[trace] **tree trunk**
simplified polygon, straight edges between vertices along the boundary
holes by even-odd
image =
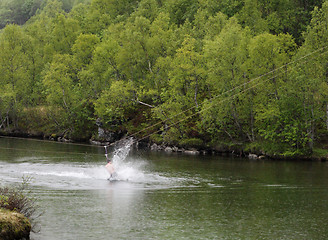
[[[194,99],[196,107],[198,108],[197,96],[198,88],[198,79],[196,75],[196,81],[195,88]]]
[[[312,117],[310,124],[310,137],[311,141],[309,142],[309,146],[312,152],[313,149],[314,139],[315,126],[314,115],[314,107],[312,103],[311,110],[311,119]]]
[[[328,130],[328,103],[326,103],[326,122],[327,132]]]

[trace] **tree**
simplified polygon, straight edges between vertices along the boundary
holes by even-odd
[[[71,49],[76,39],[79,34],[79,29],[77,21],[74,20],[70,18],[68,18],[63,14],[59,14],[54,20],[54,27],[51,34],[52,38],[51,39],[51,46],[57,54],[58,53],[64,54],[67,53],[71,53]]]
[[[206,43],[204,49],[208,72],[208,77],[207,82],[208,86],[208,99],[203,106],[202,115],[204,121],[205,131],[209,131],[216,138],[220,137],[221,133],[232,140],[240,139],[244,140],[245,136],[250,140],[254,139],[246,127],[250,114],[245,107],[245,100],[237,94],[244,89],[239,87],[247,81],[246,76],[246,70],[245,65],[247,57],[247,45],[249,37],[249,33],[241,28],[235,18],[231,18],[217,37],[213,40]]]
[[[138,17],[142,16],[153,22],[159,13],[159,5],[157,0],[143,0],[139,2],[137,7],[131,15],[133,17]]]
[[[0,37],[0,80],[1,86],[4,86],[1,91],[1,101],[3,101],[3,109],[1,111],[1,115],[5,114],[7,119],[9,118],[13,122],[15,127],[17,127],[19,115],[23,107],[28,106],[33,100],[33,85],[31,73],[31,69],[32,63],[29,57],[31,53],[32,43],[30,38],[24,34],[20,27],[16,25],[7,25],[4,29]]]
[[[306,139],[309,144],[308,146],[312,151],[316,138],[327,135],[328,127],[328,96],[327,92],[328,86],[328,63],[326,44],[328,39],[328,1],[325,1],[321,9],[315,8],[311,22],[304,36],[305,40],[304,44],[300,49],[295,58],[301,58],[311,54],[311,56],[307,63],[298,65],[294,72],[292,85],[290,89],[294,89],[298,98],[298,102],[302,103],[303,115],[303,121],[306,125],[303,131],[306,132]]]
[[[198,5],[198,1],[194,0],[177,0],[179,1],[173,0],[168,0],[164,3],[167,11],[170,15],[171,22],[179,26],[184,24],[187,21],[192,22],[197,11]]]
[[[259,1],[249,0],[245,0],[244,6],[243,7],[241,11],[237,14],[236,14],[239,21],[245,26],[249,27],[254,35],[269,31],[268,30],[268,25],[266,21],[262,18],[262,14],[259,7],[258,2]]]
[[[130,120],[133,114],[134,106],[134,92],[133,88],[131,84],[120,81],[116,81],[112,83],[110,88],[103,91],[99,99],[95,103],[95,110],[96,116],[100,117],[104,123],[108,126],[117,127]]]
[[[180,137],[191,137],[189,132],[190,128],[185,127],[186,122],[180,122],[178,121],[189,115],[193,114],[198,111],[199,103],[203,101],[204,83],[206,76],[203,59],[202,55],[195,50],[196,39],[186,36],[182,45],[177,51],[174,59],[170,65],[168,74],[169,80],[167,88],[162,89],[161,96],[163,103],[153,110],[157,117],[166,122],[166,124],[171,125],[171,129],[166,129],[166,135],[170,136],[170,132],[178,130],[180,133]],[[189,124],[194,126],[193,131],[200,132],[196,128],[195,124]],[[194,117],[195,121],[197,121],[197,117]],[[168,138],[165,140],[173,140]],[[180,124],[173,124],[176,122]]]
[[[36,13],[38,9],[40,9],[42,2],[41,0],[4,0],[0,1],[0,29],[3,28],[8,24],[15,24],[22,25]]]
[[[100,42],[99,38],[95,35],[91,34],[80,34],[79,36],[72,47],[72,51],[77,62],[82,65],[79,67],[85,67],[91,62],[93,55],[94,50],[96,47]]]
[[[91,61],[83,70],[79,72],[79,78],[81,86],[85,96],[92,101],[96,101],[100,96],[101,92],[105,89],[109,88],[112,81],[115,80],[121,80],[123,77],[121,72],[118,68],[117,63],[117,53],[120,47],[117,41],[110,36],[105,36],[105,38],[100,44],[94,45],[94,49],[92,53],[92,57]]]
[[[73,134],[77,131],[81,129],[76,126],[76,122],[79,121],[77,114],[80,114],[81,108],[85,100],[80,96],[79,91],[79,85],[75,81],[77,73],[76,64],[73,58],[69,55],[63,55],[59,54],[54,56],[52,63],[47,66],[44,71],[43,76],[43,82],[45,89],[46,98],[52,112],[52,117],[57,124],[61,131],[62,131],[66,134]]]

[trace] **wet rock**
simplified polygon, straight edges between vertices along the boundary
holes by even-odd
[[[158,151],[158,145],[155,143],[151,145],[151,151]]]
[[[63,137],[58,137],[57,141],[60,142],[70,143],[73,141],[68,139],[67,139]]]
[[[183,152],[190,155],[196,155],[200,154],[200,152],[196,150],[187,150]]]
[[[178,152],[182,153],[186,151],[184,148],[178,148],[177,152]]]
[[[99,127],[98,128],[98,138],[104,141],[113,142],[116,140],[116,134],[113,132],[104,130],[103,128]]]
[[[103,144],[99,141],[91,140],[89,140],[90,144],[94,145],[98,145],[99,146]]]
[[[165,150],[165,152],[172,152],[174,150],[170,147],[166,147]]]
[[[258,156],[255,154],[250,154],[249,153],[248,158],[254,160],[258,159]]]
[[[172,146],[172,151],[175,152],[179,152],[179,148],[175,146],[173,148]]]

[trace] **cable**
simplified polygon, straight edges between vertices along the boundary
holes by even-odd
[[[321,48],[307,54],[295,60],[281,66],[275,69],[270,71],[250,80],[247,82],[233,88],[213,97],[208,100],[214,100],[219,97],[234,91],[247,85],[272,73],[274,73],[282,69],[300,61],[303,59],[307,58],[312,55],[327,48],[328,46],[325,46]],[[160,121],[150,126],[140,130],[139,131],[129,135],[124,138],[114,142],[109,145],[114,145],[119,142],[127,138],[133,137],[134,136],[142,132],[154,127],[158,125],[174,118],[180,115],[197,107],[198,106],[193,106],[181,112],[170,117],[165,120]],[[147,135],[136,141],[139,141],[144,139],[152,135],[161,131],[162,130],[159,130],[151,134]],[[191,117],[196,115],[205,110],[201,110],[183,119],[183,121]],[[170,127],[177,124],[178,123],[182,122],[181,120],[176,122],[175,122],[168,126],[169,127]],[[270,80],[278,76],[279,75],[276,75],[271,78],[264,81],[266,81]],[[200,103],[198,107],[204,104],[204,102]],[[254,86],[252,87],[245,90],[248,90],[254,88]],[[321,55],[327,52],[327,51],[320,54]],[[309,60],[302,63],[303,64],[309,61]],[[289,71],[290,70],[286,70],[285,72]],[[245,91],[244,89],[241,93]]]
[[[328,47],[327,45],[321,48],[307,54],[297,59],[270,71],[250,80],[247,82],[233,88],[215,96],[209,99],[212,101],[222,96],[241,88],[269,75],[269,74],[274,73],[288,66],[298,62],[318,52],[323,50]],[[123,138],[114,142],[109,144],[109,146],[115,145],[120,142],[137,135],[138,134],[154,127],[160,124],[172,119],[197,107],[197,106],[193,106],[170,117],[164,120],[162,120],[154,124],[140,130],[134,133],[130,134]],[[70,143],[54,141],[23,138],[16,137],[0,136],[2,138],[8,138],[29,140],[55,143],[64,144],[62,143],[81,146],[97,147],[101,146],[84,144],[74,143]],[[256,87],[256,86],[264,83],[270,80],[275,78],[281,74],[291,70],[287,70],[252,86],[228,97],[218,102],[221,103],[231,98],[236,96]],[[175,125],[184,121],[198,114],[211,108],[212,107],[208,107],[190,115],[178,121],[171,123],[168,127]],[[162,130],[158,130],[141,138],[137,140],[134,140],[134,143],[140,141],[153,135],[161,131]],[[301,65],[311,60],[311,59],[301,63]],[[202,101],[198,106],[198,107],[204,104]],[[86,154],[84,153],[73,153],[76,154]],[[321,55],[328,52],[327,51],[320,54]],[[95,155],[101,155],[99,154],[92,154]]]
[[[86,144],[81,143],[67,142],[54,141],[45,139],[26,138],[20,137],[3,136],[0,136],[0,138],[5,138],[14,139],[25,140],[41,142],[55,143],[58,144],[66,144],[80,146],[97,147],[101,147],[99,146],[90,144],[84,143]]]
[[[245,92],[256,87],[257,86],[275,78],[281,74],[290,71],[292,68],[289,70],[287,70],[276,75],[270,78],[256,84],[250,87],[228,97],[218,102],[218,104],[221,104],[223,102],[227,101],[227,100]],[[211,108],[212,107],[208,107],[190,115],[180,120],[175,122],[172,124],[167,126],[168,128],[180,123],[198,114]],[[244,84],[238,86],[226,92],[211,98],[211,100],[215,99],[219,96],[223,96],[222,95],[244,86],[249,83],[255,81],[253,80],[258,79],[265,75],[267,75],[272,72],[276,71],[277,70],[272,70],[272,71],[254,79]],[[147,138],[161,131],[162,130],[158,130],[154,132],[145,136],[140,139],[136,140],[136,142]],[[289,63],[285,65],[278,68],[279,69],[291,64],[292,63]],[[301,64],[303,64],[310,61],[311,59],[309,60],[305,61]],[[319,55],[322,55],[328,52],[328,51],[324,52]],[[298,60],[306,58],[305,57],[304,55],[302,58],[298,59]],[[313,54],[314,52],[310,53],[312,54],[305,55],[308,56],[309,56]],[[321,50],[325,48],[326,48],[325,46],[324,48],[320,49]],[[319,50],[315,51],[315,52],[319,51]],[[292,62],[295,63],[296,61]],[[295,65],[294,69],[296,67]],[[174,117],[173,115],[172,119]]]
[[[39,150],[27,149],[11,148],[9,147],[0,147],[0,149],[7,150],[19,151],[32,152],[49,153],[63,154],[78,155],[82,155],[99,156],[104,154],[87,153],[75,152],[56,151]]]

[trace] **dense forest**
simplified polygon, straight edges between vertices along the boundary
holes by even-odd
[[[0,0],[0,130],[7,133],[17,131],[48,136],[64,136],[74,140],[98,139],[98,125],[119,137],[130,134],[146,141],[180,146],[265,152],[270,155],[292,156],[299,155],[309,155],[328,146],[328,1],[311,0],[121,0],[60,1],[56,0]]]

